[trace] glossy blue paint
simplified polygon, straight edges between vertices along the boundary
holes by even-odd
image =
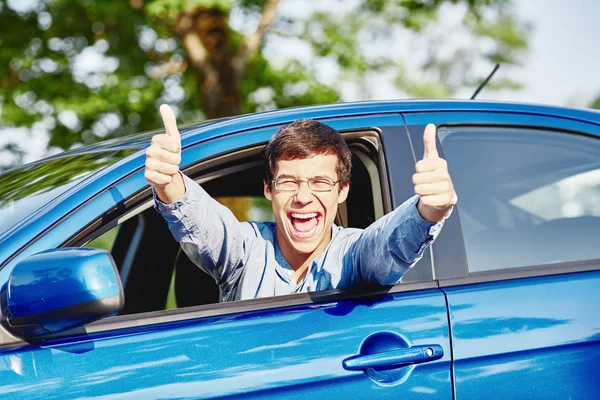
[[[448,399],[452,397],[450,374],[450,355],[445,299],[439,289],[386,295],[382,298],[330,302],[196,319],[181,322],[130,328],[47,342],[40,346],[27,346],[9,353],[0,353],[0,396],[13,399],[52,398],[66,399],[84,396],[127,399],[154,398],[218,398],[240,394],[245,398],[330,399],[333,394],[348,399],[376,398],[380,397]],[[346,371],[342,365],[344,359],[357,352],[363,340],[377,332],[394,332],[403,336],[414,346],[436,343],[444,349],[444,358],[412,367],[409,378],[394,385],[382,386],[360,371]]]
[[[524,113],[517,113],[479,112],[475,113],[455,112],[437,113],[439,112],[430,112],[428,113],[417,113],[405,114],[406,123],[410,125],[425,125],[431,123],[438,125],[467,123],[468,124],[485,124],[500,125],[504,124],[534,127],[547,127],[560,130],[560,129],[578,131],[600,135],[600,112],[595,120],[588,119],[584,121],[561,118],[555,116],[539,115]]]
[[[597,289],[600,284],[600,271],[585,272],[496,282],[491,282],[446,288],[452,327],[455,381],[457,398],[509,398],[513,399],[594,398],[597,391],[600,348],[600,293]],[[595,263],[600,269],[600,262]]]
[[[123,307],[124,296],[118,272],[109,253],[103,250],[82,248],[65,248],[49,250],[32,256],[21,262],[14,268],[6,285],[1,293],[3,322],[7,331],[16,336],[29,340],[42,338],[50,334],[62,331],[85,324],[118,312]]]
[[[119,295],[121,288],[118,272],[109,254],[103,250],[87,248],[65,248],[48,250],[29,257],[18,264],[13,270],[8,281],[7,292],[7,307],[13,318],[24,317],[111,297]]]
[[[594,110],[557,107],[544,105],[497,102],[454,100],[403,100],[399,101],[371,101],[313,106],[285,109],[247,115],[219,122],[196,131],[192,129],[182,134],[183,146],[202,140],[198,136],[201,132],[203,139],[214,138],[235,131],[242,131],[254,129],[258,126],[264,126],[284,124],[299,118],[327,119],[347,117],[396,113],[453,112],[464,112],[474,114],[481,112],[491,112],[509,114],[524,114],[532,116],[550,116],[568,120],[594,123],[598,124],[600,120],[600,112]]]

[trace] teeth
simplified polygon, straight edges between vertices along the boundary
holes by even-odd
[[[317,217],[318,214],[316,213],[300,214],[302,213],[293,213],[290,215],[294,218],[301,219],[308,219]]]

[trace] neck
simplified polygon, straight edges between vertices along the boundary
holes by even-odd
[[[331,240],[331,228],[329,231],[327,236],[317,247],[313,252],[307,253],[299,252],[289,245],[281,233],[280,229],[276,229],[276,238],[279,249],[282,255],[294,271],[293,282],[298,283],[305,274],[313,260],[323,253]]]

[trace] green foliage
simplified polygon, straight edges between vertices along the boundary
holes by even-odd
[[[227,12],[231,9],[233,4],[231,0],[154,0],[152,1],[148,1],[145,7],[145,13],[150,17],[169,22],[173,22],[182,11],[193,10],[198,8],[217,9]]]
[[[599,109],[600,109],[600,95],[595,101],[590,104],[590,108]]]
[[[114,244],[120,226],[118,226],[113,228],[91,241],[85,245],[85,247],[103,249],[110,252]]]
[[[237,16],[238,22],[224,31],[232,52],[232,60],[244,50],[242,43],[255,27],[267,0],[38,0],[31,9],[16,11],[0,0],[0,89],[1,125],[23,127],[41,126],[49,131],[51,146],[67,149],[79,143],[88,143],[161,127],[157,107],[163,101],[175,107],[181,124],[196,122],[205,117],[203,106],[207,96],[215,95],[201,90],[207,74],[192,63],[176,27],[183,12],[193,16],[194,10],[217,10],[221,17]],[[527,27],[513,17],[510,0],[362,0],[347,2],[339,0],[325,9],[316,3],[313,11],[300,17],[278,13],[257,52],[251,56],[235,84],[241,99],[239,110],[245,113],[268,109],[339,101],[345,84],[357,85],[367,97],[371,90],[368,78],[382,73],[391,76],[390,82],[409,97],[452,97],[460,88],[476,86],[488,70],[474,70],[475,63],[517,63],[519,54],[527,48]],[[294,41],[310,51],[285,60],[264,54],[264,43]],[[447,13],[463,15],[455,30],[461,30],[467,40],[457,41],[446,32],[439,32],[438,24],[446,21]],[[516,88],[515,82],[496,80],[488,88]],[[321,77],[324,68],[336,69],[335,80],[326,80]],[[18,155],[24,151],[12,145],[6,148]],[[169,65],[180,66],[167,72],[156,72]],[[245,19],[243,27],[238,26],[240,14]]]
[[[5,6],[0,14],[0,24],[8,28],[2,32],[24,32],[25,34],[2,35],[2,46],[6,51],[0,52],[0,87],[5,96],[2,106],[2,121],[9,126],[32,126],[34,122],[43,121],[51,128],[50,145],[66,149],[77,143],[89,143],[108,137],[123,135],[156,127],[159,122],[156,115],[154,103],[163,91],[163,81],[148,79],[145,67],[153,63],[151,54],[142,50],[138,44],[137,29],[144,24],[144,17],[136,12],[125,2],[112,2],[64,0],[47,2],[40,12],[32,12],[22,16]],[[87,73],[73,69],[79,55],[94,48],[98,49],[97,58],[104,62],[105,56],[109,61],[104,71]],[[111,112],[120,119],[119,128],[107,133],[102,126],[102,117]],[[65,111],[73,111],[78,118],[72,124],[64,124],[58,116]],[[51,23],[43,25],[44,18],[51,19]]]

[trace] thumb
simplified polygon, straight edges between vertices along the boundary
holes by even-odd
[[[426,159],[431,158],[435,158],[439,157],[437,149],[436,140],[436,126],[430,122],[425,128],[423,137],[424,149],[424,154],[423,158]]]
[[[175,116],[171,108],[166,104],[162,104],[159,108],[163,122],[167,135],[175,139],[180,143],[181,139],[180,140],[180,135],[178,130]]]

